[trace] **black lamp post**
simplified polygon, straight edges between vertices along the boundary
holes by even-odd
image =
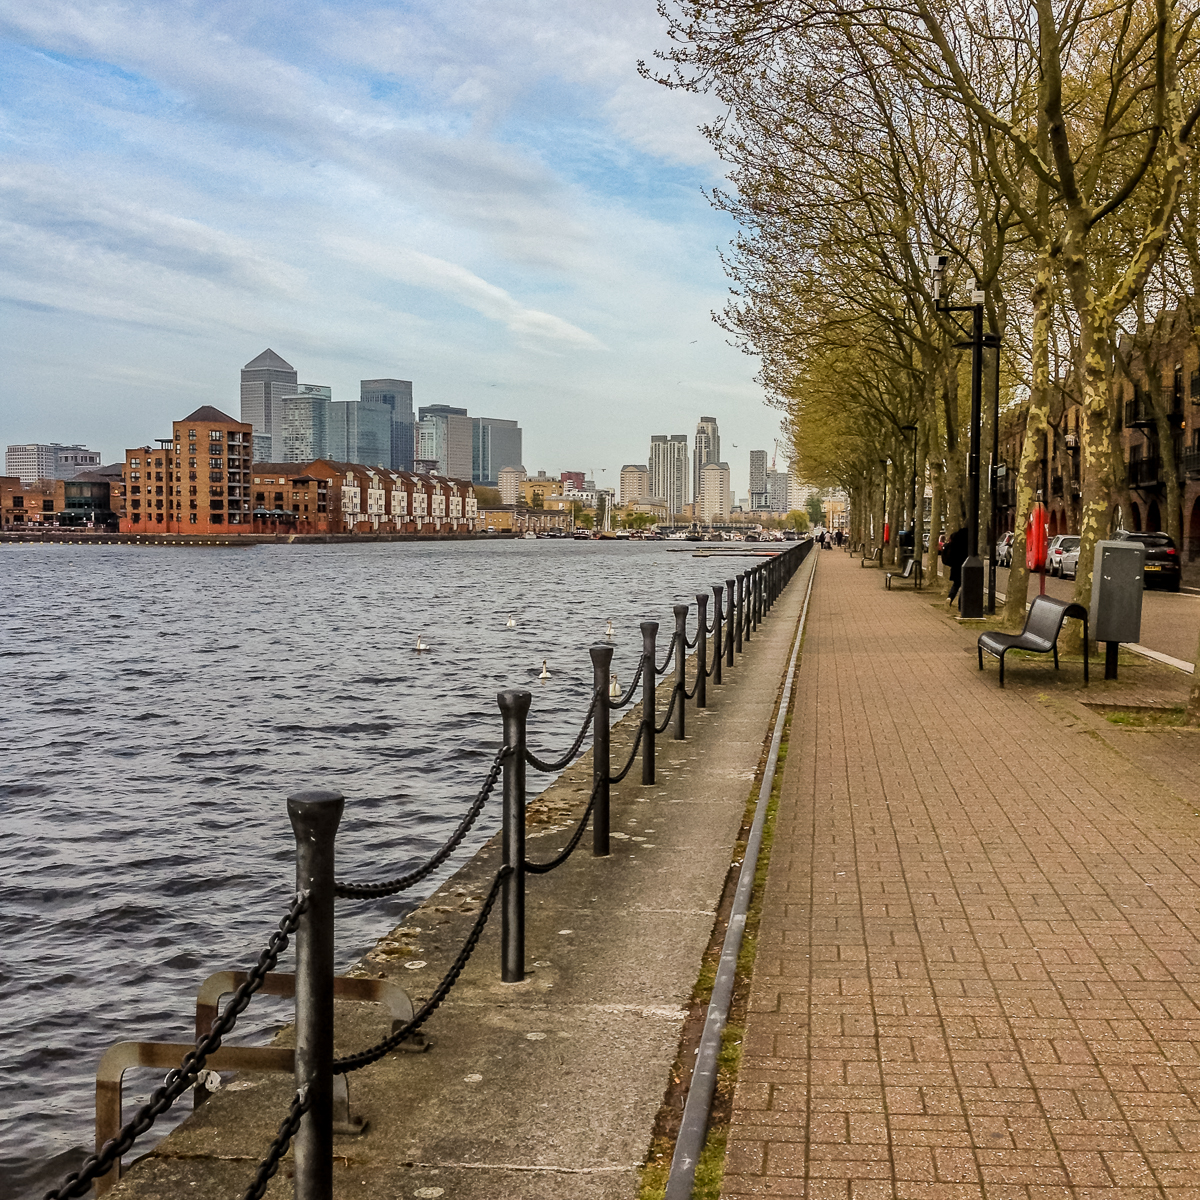
[[[917,491],[916,462],[917,426],[914,424],[901,427],[902,432],[912,433],[912,449],[909,508],[910,516],[910,533],[913,539],[912,558],[918,561],[919,549],[916,543],[916,495]]]
[[[982,618],[984,614],[984,564],[979,550],[981,408],[982,404],[982,360],[985,343],[998,345],[998,337],[984,338],[984,306],[986,294],[976,281],[969,306],[953,306],[941,298],[941,285],[948,258],[944,255],[930,255],[928,261],[932,275],[932,293],[936,310],[942,312],[972,312],[971,339],[955,343],[956,347],[972,349],[970,437],[968,455],[968,556],[961,569],[960,613],[965,619]]]

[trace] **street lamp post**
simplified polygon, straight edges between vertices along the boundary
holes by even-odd
[[[984,306],[986,294],[976,281],[969,306],[953,306],[941,298],[941,285],[948,258],[944,255],[930,255],[928,261],[932,275],[932,294],[936,310],[948,313],[969,311],[973,314],[970,340],[955,343],[956,347],[972,349],[970,438],[968,453],[968,556],[961,569],[960,614],[967,619],[983,618],[984,612],[984,564],[979,552],[980,476],[980,455],[982,400],[982,357],[985,344],[998,344],[998,337],[984,338]]]
[[[919,563],[919,549],[916,542],[916,502],[917,488],[916,465],[917,426],[914,424],[901,427],[902,432],[912,432],[912,448],[909,508],[910,518],[909,525],[913,543],[911,556],[915,562]],[[916,585],[916,579],[914,575],[914,588]]]

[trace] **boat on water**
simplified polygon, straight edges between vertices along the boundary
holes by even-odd
[[[586,530],[576,530],[572,536],[574,540],[592,540],[592,535],[590,531]]]
[[[536,532],[530,530],[526,530],[522,537],[526,540],[536,540],[537,536]]]

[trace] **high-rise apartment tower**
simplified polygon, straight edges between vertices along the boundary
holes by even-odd
[[[692,497],[698,500],[700,496],[700,478],[702,469],[706,464],[720,461],[720,439],[716,419],[712,417],[702,416],[697,424],[694,445],[692,479]]]
[[[664,500],[669,514],[673,516],[679,513],[689,501],[689,479],[688,440],[686,435],[652,435],[648,467],[650,497]]]
[[[241,422],[252,424],[254,433],[254,459],[262,461],[272,461],[276,453],[270,441],[276,431],[273,424],[281,414],[277,412],[278,403],[284,396],[296,394],[298,382],[298,372],[270,348],[245,365],[241,372]]]

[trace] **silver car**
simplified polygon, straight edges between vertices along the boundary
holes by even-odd
[[[1062,544],[1069,536],[1060,534],[1051,539],[1046,551],[1046,571],[1052,577],[1058,575],[1058,564],[1062,551]]]
[[[1073,544],[1064,544],[1058,566],[1060,577],[1075,580],[1077,573],[1080,545],[1080,539],[1076,537],[1069,537],[1065,542]]]

